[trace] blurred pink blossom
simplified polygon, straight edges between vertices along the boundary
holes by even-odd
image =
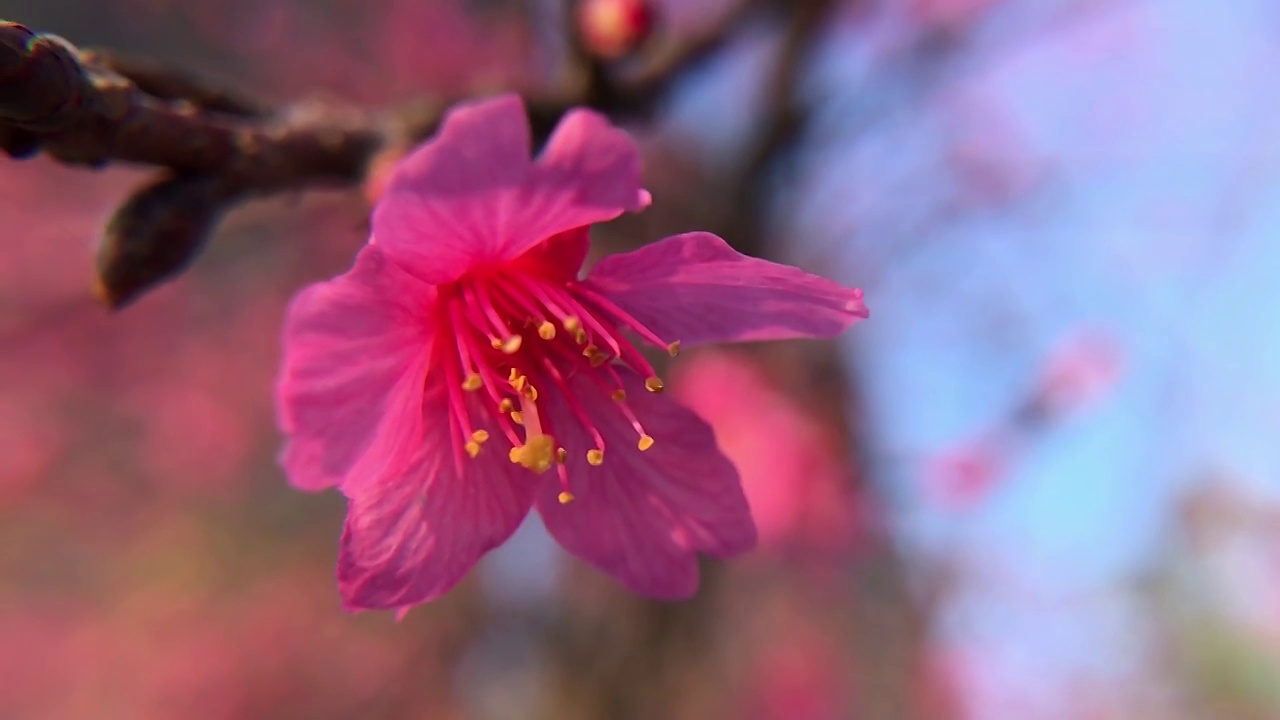
[[[1099,331],[1080,330],[1064,335],[1050,352],[1042,369],[1033,393],[1037,405],[1052,414],[1059,414],[1080,408],[1098,400],[1115,385],[1124,369],[1124,353],[1118,342],[1112,337]]]
[[[846,546],[856,531],[859,520],[850,489],[852,485],[834,430],[810,414],[792,397],[774,387],[755,363],[744,355],[704,349],[679,364],[671,386],[676,398],[710,422],[722,451],[737,465],[762,544],[776,548],[795,543],[833,548]]]
[[[264,717],[309,717],[314,711],[342,717],[387,692],[386,682],[405,664],[410,646],[393,644],[389,635],[373,633],[337,616],[313,589],[312,574],[285,572],[252,584],[235,594],[220,597],[204,588],[165,582],[144,585],[133,577],[134,589],[126,594],[98,592],[93,605],[69,606],[31,593],[19,603],[1,599],[7,611],[0,618],[0,671],[5,678],[5,692],[0,694],[0,717],[58,718],[125,717],[137,720],[166,720],[179,717],[225,720]],[[416,668],[428,674],[434,669],[429,664]],[[187,545],[182,558],[192,558],[192,548]],[[207,575],[185,573],[199,582]],[[432,643],[429,635],[418,643]]]
[[[925,461],[924,476],[925,493],[936,505],[949,510],[964,510],[985,499],[996,486],[1002,481],[1009,469],[1015,449],[1009,439],[998,436],[992,436],[955,446],[934,455]]]

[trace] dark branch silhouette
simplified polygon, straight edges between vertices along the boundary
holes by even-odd
[[[157,178],[136,191],[111,219],[99,251],[97,293],[110,307],[121,307],[155,285],[179,273],[195,256],[223,213],[246,198],[322,186],[346,186],[361,183],[371,162],[383,148],[405,148],[433,132],[446,109],[463,98],[426,98],[381,112],[308,99],[278,108],[165,63],[104,50],[81,50],[58,36],[37,33],[15,22],[0,21],[0,149],[16,160],[43,154],[65,164],[100,167],[116,162],[161,168]],[[574,106],[594,106],[617,119],[647,117],[673,78],[711,55],[759,2],[746,0],[705,33],[668,46],[630,74],[614,74],[573,39],[579,81],[571,89],[525,94],[535,136],[545,139],[562,114]]]

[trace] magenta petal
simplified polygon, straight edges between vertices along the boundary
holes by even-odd
[[[584,283],[621,307],[668,342],[677,340],[688,346],[706,343],[834,336],[868,315],[861,292],[792,267],[742,255],[711,233],[695,232],[671,237],[629,253],[609,256],[594,268]]]
[[[719,450],[710,427],[690,411],[660,394],[648,393],[637,375],[620,367],[629,404],[656,443],[646,452],[637,450],[637,435],[607,393],[581,374],[570,381],[575,395],[598,425],[606,442],[604,463],[597,467],[583,461],[592,445],[561,398],[549,398],[547,402],[559,440],[569,453],[570,489],[576,500],[568,504],[559,503],[560,483],[551,475],[539,487],[536,505],[549,531],[570,553],[598,567],[638,594],[674,600],[694,595],[698,585],[697,552],[724,559],[755,547],[756,530],[735,468]]]
[[[555,209],[553,216],[544,218],[543,238],[567,230],[613,219],[626,211],[639,211],[650,203],[650,194],[641,188],[641,163],[637,146],[627,133],[612,126],[605,117],[591,110],[579,108],[568,112],[560,121],[537,162],[541,183],[558,188],[555,196],[547,195],[548,209]]]
[[[437,598],[458,583],[481,556],[510,537],[528,512],[537,478],[511,464],[496,440],[475,459],[464,459],[460,476],[446,421],[448,410],[442,387],[431,390],[424,412],[431,421],[421,447],[403,476],[383,480],[348,495],[350,499],[340,552],[338,578],[345,607],[351,610],[376,609],[402,609]],[[476,425],[497,437],[499,430],[487,420]],[[490,417],[473,407],[472,418]]]
[[[422,431],[421,391],[430,345],[428,325],[421,316],[422,301],[435,292],[389,263],[377,245],[363,248],[349,273],[305,289],[291,303],[285,320],[282,369],[277,386],[278,422],[289,438],[281,459],[289,481],[303,490],[317,490],[388,471],[411,457]]]
[[[449,111],[436,135],[400,162],[374,210],[372,220],[374,239],[401,265],[425,281],[436,284],[455,279],[476,261],[501,255],[503,243],[512,241],[501,233],[506,218],[515,208],[511,204],[531,168],[529,130],[524,108],[518,96],[506,95],[490,100],[462,104]]]
[[[523,104],[517,95],[505,95],[490,100],[460,105],[448,113],[438,134],[404,159],[395,171],[373,214],[373,236],[394,260],[416,276],[435,285],[455,280],[471,267],[496,264],[513,259],[553,235],[617,217],[624,212],[644,207],[648,196],[639,187],[640,164],[637,147],[627,135],[590,110],[573,110],[562,119],[536,164],[530,157],[530,132]]]

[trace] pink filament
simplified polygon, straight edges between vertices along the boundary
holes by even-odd
[[[575,282],[553,282],[509,267],[501,272],[463,278],[441,291],[445,308],[437,317],[444,331],[456,338],[456,354],[442,350],[438,358],[445,363],[452,433],[455,438],[455,460],[464,463],[464,445],[471,440],[474,426],[462,382],[478,373],[491,403],[481,404],[514,447],[526,442],[533,428],[521,428],[498,406],[506,398],[519,408],[524,401],[507,380],[512,368],[540,390],[557,392],[598,449],[605,449],[604,437],[587,408],[572,391],[567,377],[584,371],[609,396],[622,387],[621,377],[610,361],[619,360],[643,376],[654,376],[654,368],[623,334],[624,329],[665,350],[668,343],[602,295]],[[578,332],[559,332],[548,341],[537,334],[538,325],[553,321],[562,327],[573,318],[581,324],[584,342],[578,342]],[[635,414],[624,400],[610,403],[641,436],[646,433]],[[525,336],[513,353],[493,348],[491,340],[504,341],[515,335]],[[584,351],[584,345],[595,348],[597,353],[611,352],[604,364]],[[557,471],[566,490],[569,481],[562,463]],[[555,437],[543,413],[543,432]]]

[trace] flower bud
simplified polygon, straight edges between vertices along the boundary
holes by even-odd
[[[116,213],[110,222],[98,252],[98,273],[96,292],[108,306],[117,309],[131,302],[146,291],[176,275],[190,263],[203,247],[213,227],[239,191],[227,179],[211,176],[166,176],[136,192]]]
[[[650,35],[654,27],[655,13],[651,0],[581,0],[577,6],[577,27],[584,46],[591,55],[606,60],[618,60],[635,52]]]

